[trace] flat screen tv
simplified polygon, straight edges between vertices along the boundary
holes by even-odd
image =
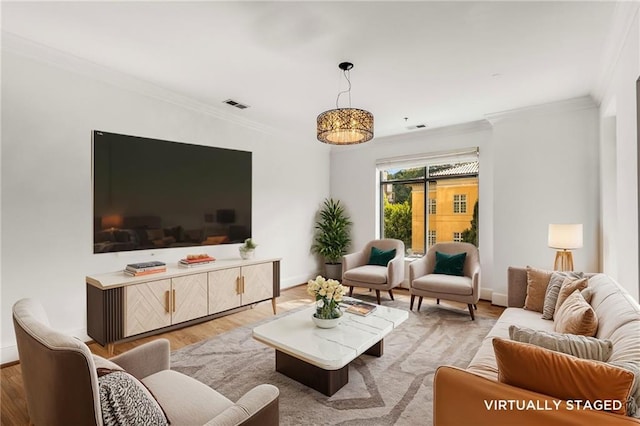
[[[238,243],[251,236],[252,174],[252,156],[251,152],[137,137],[99,131],[93,131],[93,173],[94,253]]]

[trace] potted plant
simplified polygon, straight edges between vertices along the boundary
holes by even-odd
[[[253,258],[255,249],[258,245],[250,238],[246,238],[242,246],[239,247],[239,249],[240,255],[242,259],[249,259]]]
[[[326,278],[341,280],[342,266],[340,262],[342,256],[346,253],[351,241],[349,233],[349,228],[352,223],[349,219],[339,201],[330,198],[325,200],[322,208],[319,212],[315,227],[316,231],[312,251],[322,256],[325,260],[325,274]]]

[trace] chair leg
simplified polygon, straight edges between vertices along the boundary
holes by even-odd
[[[474,313],[473,305],[472,304],[468,304],[468,307],[471,317],[472,320],[475,320]]]
[[[473,305],[475,310],[477,310],[477,305],[475,304]]]
[[[377,304],[380,305],[381,305],[380,295],[380,291],[378,290],[374,291],[376,292]]]
[[[388,292],[390,297],[392,301],[395,300],[393,295],[392,290],[389,290]]]
[[[420,296],[418,302],[417,311],[419,311],[420,310],[423,298],[424,297]]]
[[[352,286],[350,286],[349,291],[349,297],[352,297],[353,293],[353,291],[354,287]]]
[[[414,310],[413,309],[414,302],[415,298],[415,295],[412,294],[411,296],[410,303],[410,311]]]
[[[437,302],[436,302],[439,306],[440,302],[440,299],[436,299]]]

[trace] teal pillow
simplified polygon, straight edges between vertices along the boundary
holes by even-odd
[[[392,260],[396,255],[396,249],[393,249],[386,251],[381,250],[375,247],[372,247],[368,264],[371,265],[387,266],[388,262]]]
[[[452,275],[459,276],[464,276],[463,270],[467,252],[456,254],[447,254],[436,251],[436,261],[435,268],[433,273],[438,274]]]

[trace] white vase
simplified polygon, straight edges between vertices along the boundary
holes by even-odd
[[[340,324],[341,317],[337,318],[329,319],[325,319],[317,318],[313,313],[312,318],[312,319],[316,326],[320,328],[326,328],[324,329],[333,328]]]
[[[240,255],[242,259],[246,260],[251,259],[254,257],[254,249],[248,249],[241,247],[240,246],[239,251]]]

